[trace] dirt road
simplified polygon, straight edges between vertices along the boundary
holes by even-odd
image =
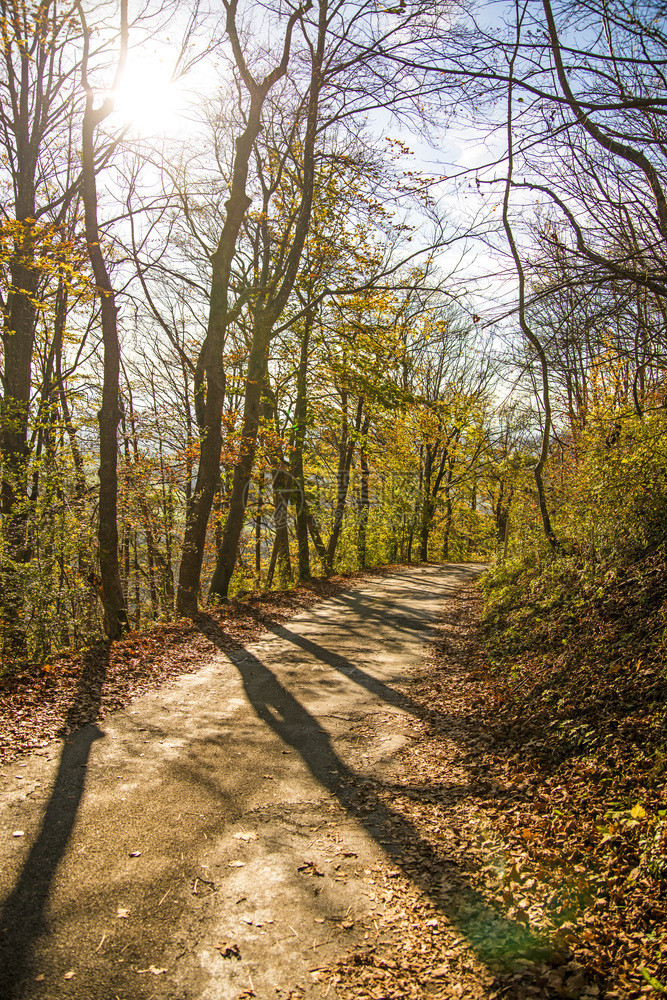
[[[391,856],[390,822],[364,807],[364,780],[391,771],[393,754],[408,740],[414,707],[394,686],[420,660],[430,627],[447,597],[481,570],[478,566],[413,567],[367,583],[323,602],[235,654],[218,653],[197,672],[140,699],[99,726],[88,726],[63,743],[6,767],[0,775],[0,993],[1,1000],[67,1000],[72,997],[94,1000],[227,1000],[333,996],[315,971],[370,933],[381,906],[367,877],[380,860]],[[212,620],[201,625],[215,644],[217,626]]]

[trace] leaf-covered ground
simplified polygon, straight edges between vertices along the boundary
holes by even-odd
[[[562,572],[559,578],[491,576],[486,586],[490,606],[484,619],[479,587],[469,587],[448,602],[429,656],[417,675],[406,680],[406,694],[423,709],[390,777],[364,782],[357,809],[397,816],[387,860],[365,874],[380,905],[361,946],[333,966],[314,969],[313,976],[332,997],[382,1000],[396,998],[594,998],[620,1000],[661,993],[667,981],[667,803],[665,793],[667,762],[665,655],[667,570],[656,557],[586,585]],[[0,691],[0,746],[5,759],[129,702],[131,698],[182,672],[196,670],[211,652],[207,638],[189,621],[161,625],[13,680]],[[266,628],[350,585],[347,577],[280,594],[253,595],[215,613],[233,649],[257,637]]]
[[[482,629],[482,598],[473,587],[448,604],[431,657],[407,689],[424,710],[421,733],[404,751],[393,789],[376,785],[376,796],[388,799],[416,825],[427,850],[404,844],[414,878],[393,879],[393,896],[387,922],[371,948],[349,955],[332,973],[340,997],[596,997],[616,1000],[662,993],[667,982],[667,829],[664,647],[666,575],[663,564],[647,563],[611,577],[588,596],[562,585],[556,595],[541,581],[523,602],[496,599]]]
[[[40,748],[53,739],[126,706],[135,698],[184,673],[196,671],[220,650],[220,636],[224,633],[230,651],[256,639],[268,628],[281,623],[326,598],[336,595],[356,581],[366,579],[370,573],[355,573],[314,580],[290,590],[248,594],[208,613],[199,620],[181,619],[153,624],[134,631],[114,643],[100,642],[85,650],[44,665],[35,665],[18,673],[0,675],[0,764],[7,763],[24,753]],[[208,640],[206,634],[209,621],[218,626],[215,643]],[[390,567],[372,571],[374,575],[390,572]]]

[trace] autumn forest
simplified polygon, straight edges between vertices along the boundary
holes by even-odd
[[[185,614],[242,590],[274,587],[322,573],[411,560],[468,560],[575,548],[587,564],[659,540],[664,516],[664,244],[667,210],[663,188],[664,40],[656,6],[541,5],[409,3],[390,8],[364,3],[238,6],[97,4],[9,3],[2,7],[2,292],[3,326],[1,629],[4,662],[39,659],[164,615]],[[170,116],[161,89],[180,88],[182,108]]]
[[[667,992],[666,664],[667,658],[667,8],[653,0],[263,0],[0,0],[0,304],[2,315],[0,430],[0,765],[28,758],[0,777],[1,850],[0,994],[25,998],[211,996],[202,968],[235,997],[315,995],[290,979],[335,998],[635,998]],[[286,901],[286,929],[258,903],[290,822],[289,871],[268,902]],[[239,913],[252,909],[212,946],[196,921]],[[80,877],[96,907],[73,929],[71,889]],[[88,832],[104,830],[107,841],[86,854]],[[271,955],[288,954],[274,988]],[[161,689],[159,707],[138,696]]]

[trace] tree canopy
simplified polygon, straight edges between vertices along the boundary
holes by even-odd
[[[243,589],[281,586],[321,573],[398,561],[483,559],[570,553],[593,564],[664,542],[665,343],[667,203],[664,184],[667,50],[661,4],[573,2],[464,4],[416,0],[385,8],[367,0],[271,4],[225,0],[218,14],[199,5],[13,1],[1,4],[0,179],[5,197],[0,227],[2,336],[0,633],[5,670],[175,612],[186,615]]]

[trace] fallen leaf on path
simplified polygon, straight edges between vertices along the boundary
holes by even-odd
[[[320,877],[324,877],[324,872],[320,871],[316,866],[314,862],[307,862],[302,865],[297,867],[297,871],[307,874]]]
[[[75,972],[73,971],[69,971],[63,975],[65,980],[69,980],[73,978],[75,974]]]
[[[133,851],[135,852],[130,852],[129,855],[131,857],[137,857],[141,856],[142,851]]]
[[[215,946],[220,952],[223,958],[235,958],[240,959],[241,957],[240,949],[238,944],[226,941],[222,941]]]
[[[150,973],[154,975],[159,975],[167,972],[169,970],[166,968],[159,968],[153,965],[151,965],[146,969],[137,970],[137,973],[140,974]]]
[[[244,867],[246,863],[241,861],[236,860],[238,861],[233,861],[228,863],[229,868],[230,867],[238,867],[236,868]]]
[[[118,907],[117,912],[117,918],[128,918],[130,913],[129,909]]]
[[[38,982],[44,981],[45,977],[45,975],[44,974],[40,974],[35,977],[35,981]]]
[[[240,832],[233,835],[234,839],[245,841],[257,840],[257,832],[250,832],[246,833],[244,832]]]

